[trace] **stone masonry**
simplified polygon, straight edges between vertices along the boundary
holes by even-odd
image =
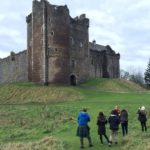
[[[84,13],[78,17],[72,18],[69,13],[69,10],[66,5],[64,6],[58,6],[50,4],[47,0],[39,0],[41,1],[34,0],[32,6],[32,13],[26,17],[27,27],[27,50],[18,54],[13,53],[8,57],[0,60],[0,83],[13,82],[13,81],[28,80],[37,83],[46,84],[44,85],[53,84],[70,84],[75,85],[86,81],[90,78],[100,77],[115,78],[119,78],[120,74],[119,69],[120,71],[119,64],[120,54],[116,54],[109,45],[105,46],[98,45],[95,41],[89,43],[89,35],[88,31],[89,27],[89,20]]]

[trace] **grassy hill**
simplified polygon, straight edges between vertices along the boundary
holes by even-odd
[[[81,85],[76,87],[68,86],[45,86],[37,85],[33,83],[29,82],[23,82],[8,84],[0,85],[0,103],[3,104],[16,104],[35,103],[55,103],[59,102],[68,101],[79,100],[84,99],[84,95],[80,90],[84,89],[97,91],[112,92],[141,92],[146,91],[144,88],[130,81],[118,79],[104,79],[100,78],[102,79],[97,79],[91,80]]]
[[[37,85],[33,83],[29,82],[18,82],[20,83],[16,83],[0,85],[0,103],[3,104],[16,104],[35,103],[56,103],[65,101],[69,100],[70,101],[75,100],[79,100],[83,98],[82,94],[75,89],[69,86],[47,86]]]
[[[150,126],[149,127],[150,122],[148,118],[148,133],[141,133],[140,123],[138,122],[136,113],[139,106],[144,105],[146,108],[149,118],[150,106],[150,100],[149,102],[150,92],[128,81],[113,79],[95,79],[76,87],[64,86],[52,86],[46,87],[38,85],[38,86],[32,83],[18,83],[0,86],[0,150],[24,150],[33,149],[39,150],[43,149],[48,150],[79,150],[79,138],[75,136],[77,125],[76,120],[78,113],[82,107],[88,107],[88,111],[91,117],[90,128],[91,126],[91,134],[94,146],[91,150],[96,150],[101,149],[106,150],[110,149],[105,141],[104,145],[101,145],[97,133],[97,128],[96,121],[99,111],[103,111],[107,118],[110,114],[110,112],[114,107],[115,105],[119,105],[121,109],[125,108],[128,109],[129,115],[129,135],[124,138],[122,136],[120,127],[119,133],[118,144],[111,147],[112,150],[149,150],[150,146],[149,142],[150,132],[149,134]],[[109,125],[107,125],[107,135],[110,135]],[[89,150],[87,142],[85,139],[85,145]]]
[[[138,92],[145,91],[147,90],[137,84],[133,82],[121,79],[112,79],[100,78],[96,78],[98,79],[91,80],[81,85],[81,86],[95,90],[101,91],[120,92]]]

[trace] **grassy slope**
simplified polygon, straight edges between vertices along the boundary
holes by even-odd
[[[24,82],[20,83],[10,84],[3,85],[0,85],[0,104],[16,104],[35,103],[54,103],[61,102],[69,100],[70,101],[75,100],[79,100],[83,97],[81,93],[74,89],[66,86],[58,86],[60,87],[54,86],[47,86],[49,87],[44,86],[36,85],[32,83],[28,82]]]
[[[142,91],[146,91],[145,89],[138,85],[130,81],[125,80],[121,79],[104,79],[106,78],[100,79],[98,78],[94,80],[91,80],[88,82],[84,84],[82,84],[82,87],[84,87],[100,91],[105,91],[120,92],[133,92]]]
[[[20,100],[20,95],[29,90],[29,91],[36,90],[35,95],[39,91],[43,90],[52,91],[48,89],[54,88],[57,91],[63,91],[64,93],[72,91],[69,98],[67,96],[61,97],[67,102],[52,104],[54,105],[44,103],[35,105],[34,103],[19,105],[0,105],[0,138],[1,148],[3,144],[3,149],[9,150],[9,146],[14,147],[18,150],[18,144],[13,144],[13,142],[26,142],[21,146],[27,149],[31,147],[37,147],[42,144],[45,149],[44,145],[47,145],[47,149],[50,149],[49,144],[45,143],[45,140],[40,141],[42,139],[48,136],[52,137],[52,136],[56,137],[60,139],[65,142],[58,144],[61,146],[53,148],[54,149],[62,150],[62,144],[65,148],[63,149],[74,150],[79,150],[79,139],[75,136],[77,124],[76,123],[76,117],[79,110],[84,106],[88,107],[92,119],[90,124],[91,128],[91,133],[94,145],[94,147],[90,150],[96,150],[100,148],[104,150],[109,149],[105,142],[105,144],[100,146],[99,139],[97,133],[96,118],[99,111],[104,111],[107,117],[112,109],[115,105],[119,105],[122,108],[127,108],[129,112],[129,136],[123,139],[120,130],[119,135],[119,142],[118,146],[114,146],[110,149],[115,150],[134,150],[132,149],[141,150],[148,150],[148,145],[150,134],[148,133],[142,134],[140,130],[140,126],[137,120],[136,112],[138,107],[144,104],[149,112],[150,109],[149,92],[135,92],[138,91],[145,91],[144,89],[127,86],[128,83],[124,81],[101,79],[97,79],[89,82],[78,87],[44,87],[40,86],[36,87],[34,85],[27,83],[11,85],[7,85],[3,87],[0,87],[0,104],[4,103],[4,96],[11,95],[11,89],[7,94],[5,93],[7,88],[14,89],[23,93],[21,94],[17,94],[15,97],[8,99],[6,103],[17,103],[16,99]],[[20,103],[26,103],[29,97],[31,102],[37,99],[36,96],[34,98],[30,98],[33,92],[29,92],[27,97],[21,99]],[[50,93],[48,103],[51,99],[51,94]],[[71,99],[72,100],[79,100],[77,101],[66,101]],[[41,101],[45,93],[41,95]],[[130,91],[130,93],[122,93],[124,92]],[[56,99],[58,98],[53,98],[52,102]],[[109,128],[107,132],[109,136]],[[121,91],[117,86],[120,86]],[[49,143],[52,141],[46,140]],[[11,142],[12,144],[7,145]],[[111,90],[112,92],[107,92]],[[58,101],[62,100],[60,98]],[[36,141],[40,142],[35,143]]]

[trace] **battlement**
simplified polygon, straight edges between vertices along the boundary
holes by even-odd
[[[10,55],[4,58],[0,58],[0,62],[6,62],[11,61],[15,61],[15,58],[17,58],[23,55],[26,55],[27,54],[27,50],[24,50],[18,53],[16,53],[12,51],[11,50]]]
[[[31,22],[32,18],[32,13],[30,14],[26,17],[26,22],[29,23]]]
[[[36,6],[43,6],[43,4],[46,4],[47,7],[49,7],[54,11],[69,11],[68,7],[67,6],[67,5],[62,6],[54,5],[50,4],[47,0],[43,0],[37,1],[39,0],[34,0],[33,3],[33,7]]]
[[[89,27],[89,20],[90,19],[86,18],[86,14],[81,14],[81,15],[74,18],[70,18],[70,23],[74,25],[82,25],[86,27]]]

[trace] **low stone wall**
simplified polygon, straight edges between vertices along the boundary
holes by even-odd
[[[8,83],[18,81],[26,81],[28,80],[27,76],[28,78],[27,63],[27,52],[26,50],[21,52],[17,54],[16,54],[12,52],[11,51],[11,55],[6,58],[2,59],[0,59],[0,83]]]

